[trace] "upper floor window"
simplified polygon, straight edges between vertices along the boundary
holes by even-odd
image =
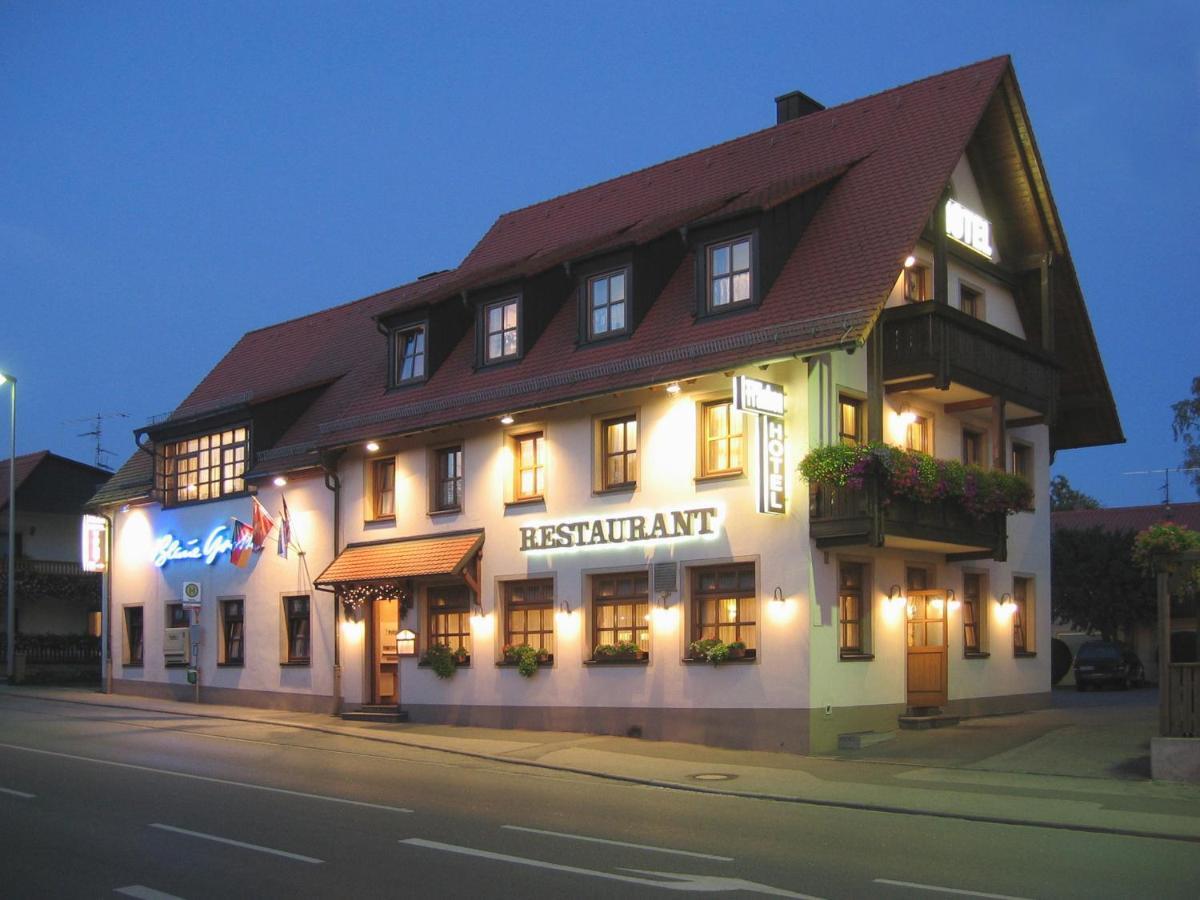
[[[839,442],[845,445],[854,446],[863,444],[863,413],[864,401],[860,399],[841,394],[838,401],[839,429]]]
[[[456,511],[462,509],[464,480],[463,471],[463,449],[461,444],[434,449],[433,457],[432,511],[437,512]]]
[[[972,465],[985,466],[984,433],[975,430],[964,428],[962,432],[962,463]]]
[[[906,449],[932,455],[932,442],[931,423],[929,418],[921,415],[915,415],[906,428]]]
[[[714,311],[748,303],[752,300],[752,239],[749,235],[710,245],[707,249],[708,277],[708,310]]]
[[[928,268],[918,263],[904,268],[903,285],[903,299],[908,302],[921,302],[929,299],[927,292],[928,278]]]
[[[168,506],[214,499],[243,492],[245,488],[244,478],[249,451],[249,429],[243,426],[186,439],[164,443],[157,458],[156,485],[163,503]]]
[[[701,404],[701,434],[700,477],[720,475],[738,474],[742,471],[744,455],[743,414],[733,409],[732,400],[726,399]]]
[[[514,297],[486,305],[484,312],[485,335],[484,352],[486,362],[494,362],[517,357],[519,350],[519,298]]]
[[[514,465],[514,489],[513,500],[519,501],[539,499],[544,495],[545,485],[545,468],[546,456],[544,434],[540,431],[513,436]]]
[[[589,337],[596,338],[622,333],[626,330],[627,294],[626,290],[628,270],[624,269],[589,278],[587,285],[589,325]]]
[[[632,413],[601,422],[602,487],[606,490],[635,487],[638,476],[638,424],[636,415]]]
[[[390,519],[395,517],[395,458],[390,458],[371,460],[371,518],[376,520],[381,519]]]
[[[395,335],[395,369],[393,375],[393,383],[397,385],[423,379],[426,371],[426,341],[425,328],[421,326],[397,331]]]
[[[1033,464],[1032,446],[1025,444],[1013,442],[1012,447],[1011,467],[1013,474],[1018,475],[1028,481],[1032,482]]]
[[[982,319],[984,314],[983,307],[983,296],[981,292],[964,284],[960,284],[960,310],[966,314],[978,319]]]

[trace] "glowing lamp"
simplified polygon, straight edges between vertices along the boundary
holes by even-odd
[[[281,475],[277,476],[273,479],[273,484],[278,487],[286,486],[288,482],[286,477]]]
[[[916,259],[914,255],[910,255],[905,258],[904,263],[904,267],[908,269],[912,268],[916,263]]]
[[[666,386],[666,392],[673,395],[678,394],[681,390],[681,385],[677,382],[672,382]]]
[[[374,453],[379,451],[380,445],[375,441],[370,441],[366,443],[365,448],[369,453]]]
[[[907,426],[915,423],[917,417],[915,412],[909,407],[903,407],[898,416],[898,420],[902,425]]]
[[[412,631],[408,629],[402,629],[397,632],[396,638],[397,656],[414,656],[416,652],[415,646],[416,634]]]
[[[511,414],[504,414],[500,419],[500,423],[505,426],[508,426],[513,424],[515,420]]]

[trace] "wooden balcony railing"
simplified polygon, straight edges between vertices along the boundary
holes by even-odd
[[[15,570],[18,575],[25,573],[47,575],[91,575],[84,572],[80,563],[75,561],[40,560],[17,557]],[[0,558],[0,573],[7,573],[7,558]]]
[[[973,516],[957,501],[947,499],[928,503],[887,495],[876,481],[869,481],[861,487],[810,484],[810,532],[819,548],[838,546],[885,546],[888,537],[930,542],[947,554],[987,555],[996,560],[1005,560],[1007,544],[1006,517],[1002,514],[994,514],[981,518]]]
[[[1057,385],[1058,367],[1051,356],[1010,333],[969,316],[943,303],[925,302],[886,309],[881,318],[883,380],[887,382],[932,378],[939,387],[961,384],[992,396],[1000,396],[1043,414],[1051,412]]]

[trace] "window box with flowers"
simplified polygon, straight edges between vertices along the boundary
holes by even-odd
[[[523,677],[533,677],[541,666],[550,666],[553,662],[553,654],[543,648],[537,648],[525,643],[516,645],[505,645],[502,649],[502,659],[497,665],[504,667],[515,667]]]
[[[811,532],[819,547],[858,543],[879,546],[887,535],[940,542],[952,553],[957,546],[965,552],[989,551],[997,561],[1006,558],[1006,515],[1032,509],[1032,488],[1023,477],[875,443],[861,446],[833,445],[814,449],[800,462],[800,473],[809,483]]]
[[[690,642],[688,650],[688,656],[684,661],[691,663],[699,662],[710,663],[715,667],[727,662],[753,661],[756,657],[756,649],[747,648],[743,641],[735,641],[727,643],[716,638],[709,638]]]
[[[470,654],[465,648],[461,647],[453,649],[444,644],[437,643],[431,646],[421,658],[419,666],[431,668],[439,678],[447,679],[453,676],[458,668],[470,665]]]
[[[615,643],[602,643],[595,647],[590,662],[596,664],[644,663],[648,661],[649,653],[640,649],[636,642],[623,640]]]

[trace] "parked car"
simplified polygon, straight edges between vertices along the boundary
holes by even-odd
[[[1132,650],[1117,642],[1099,641],[1090,641],[1081,646],[1074,660],[1076,688],[1081,692],[1091,686],[1102,687],[1107,684],[1123,689],[1143,684],[1145,673],[1144,666]]]

